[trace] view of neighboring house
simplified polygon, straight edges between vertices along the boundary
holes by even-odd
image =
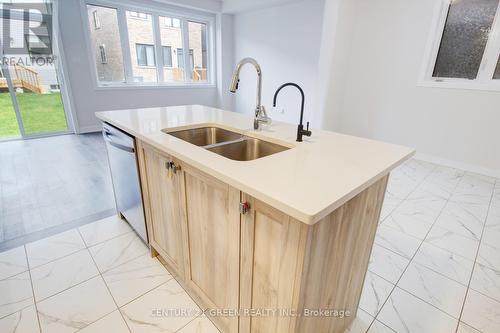
[[[96,60],[96,67],[99,81],[125,81],[124,72],[123,57],[119,37],[119,33],[116,14],[116,10],[106,7],[88,6],[89,16],[89,24],[91,31],[90,35],[94,50],[98,52],[95,56]]]
[[[191,77],[193,81],[206,80],[207,56],[206,38],[207,39],[206,24],[187,21],[189,52],[188,58],[184,56],[182,25],[181,20],[177,18],[158,16],[159,37],[161,42],[159,49],[155,47],[155,35],[153,18],[150,14],[132,11],[126,11],[127,36],[129,44],[132,81],[137,82],[156,82],[161,80],[158,76],[157,66],[163,66],[163,81],[186,81],[185,64],[187,58]],[[98,80],[102,82],[125,82],[125,71],[116,9],[88,5],[88,11],[90,34],[90,38],[95,55]]]

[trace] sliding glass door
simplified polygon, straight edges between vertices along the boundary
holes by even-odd
[[[21,133],[19,129],[18,122],[16,118],[16,114],[10,93],[8,85],[7,80],[4,74],[3,69],[0,69],[0,140],[13,139],[21,137]]]
[[[66,133],[68,132],[68,123],[61,95],[61,87],[57,69],[58,60],[53,51],[52,16],[52,3],[41,0],[37,2],[24,4],[25,8],[19,8],[17,3],[7,4],[3,2],[0,14],[2,22],[1,47],[0,54],[2,55],[0,85],[0,103],[2,107],[0,113],[0,140],[20,137],[27,138]],[[8,46],[4,41],[9,41]]]

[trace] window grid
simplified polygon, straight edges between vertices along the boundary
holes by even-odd
[[[184,52],[189,44],[189,37],[188,22],[199,22],[206,25],[207,29],[204,42],[209,46],[209,57],[206,66],[207,75],[205,80],[201,81],[193,81],[193,73],[187,70],[184,76],[184,80],[178,83],[185,84],[195,83],[198,84],[213,84],[213,77],[212,68],[213,64],[212,55],[213,49],[211,33],[214,24],[213,19],[206,18],[202,18],[191,19],[188,13],[185,17],[176,18],[172,18],[172,27],[177,27],[181,29],[182,33],[183,57],[184,55],[183,63],[192,63],[192,52]],[[100,6],[104,6],[116,9],[118,16],[118,26],[121,39],[123,60],[125,65],[125,82],[123,82],[126,85],[141,83],[134,80],[130,52],[132,51],[129,43],[127,23],[126,18],[128,12],[136,11],[139,15],[140,12],[131,9],[127,6],[123,6],[115,4],[111,5],[104,0],[95,2],[83,2],[89,4]],[[153,35],[154,41],[153,50],[149,57],[155,59],[153,64],[150,60],[149,63],[156,67],[158,81],[156,85],[162,85],[171,81],[163,81],[163,68],[168,67],[170,58],[165,58],[163,54],[163,48],[159,31],[164,22],[160,22],[160,17],[169,17],[164,11],[156,12],[152,11],[146,15],[151,15],[153,23]],[[99,85],[104,86],[122,85],[121,81],[111,82],[107,82],[97,81]],[[173,60],[172,48],[171,50],[171,56]]]

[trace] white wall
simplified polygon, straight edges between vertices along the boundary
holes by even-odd
[[[235,60],[238,61],[245,57],[253,57],[260,63],[263,73],[263,103],[273,119],[295,123],[299,122],[300,102],[300,94],[292,87],[285,88],[280,94],[278,101],[278,107],[285,109],[285,113],[272,112],[272,98],[275,91],[281,84],[291,81],[300,84],[306,93],[306,114],[304,120],[310,120],[315,109],[319,53],[321,38],[322,18],[324,0],[305,0],[285,5],[236,14],[234,18],[234,30]],[[255,108],[256,90],[256,73],[251,65],[245,65],[241,73],[240,88],[236,94],[235,109],[239,112],[253,114]],[[311,123],[312,128],[319,124]]]
[[[290,3],[303,1],[301,0],[254,0],[250,1],[246,0],[222,0],[222,12],[227,13],[234,13],[266,8],[273,6],[286,4]]]
[[[325,128],[339,130],[346,133],[415,147],[420,154],[429,155],[457,165],[483,172],[500,174],[500,92],[416,87],[436,0],[380,0],[376,1],[360,0],[342,0],[339,9],[339,23],[336,36],[331,36],[336,48],[332,59],[333,63],[330,69],[330,90],[324,96],[323,124]],[[325,18],[332,14],[325,11]]]
[[[90,61],[86,47],[83,22],[80,10],[80,0],[65,0],[60,2],[60,19],[62,46],[64,50],[67,70],[67,78],[70,82],[72,90],[74,110],[81,132],[98,130],[100,124],[94,113],[98,111],[122,109],[129,108],[163,106],[189,104],[202,104],[210,106],[218,106],[222,97],[215,87],[203,88],[175,88],[167,87],[114,89],[96,90],[90,71],[93,70],[93,65]],[[223,35],[217,42],[232,43],[231,28],[223,32],[229,36]],[[135,1],[145,4],[146,9],[150,2],[146,0]],[[224,49],[232,50],[232,45],[220,45]],[[216,2],[210,2],[206,10],[211,9]],[[230,78],[220,77],[225,85]],[[196,4],[197,0],[192,0],[184,3],[191,3]],[[229,100],[225,105],[231,105]]]

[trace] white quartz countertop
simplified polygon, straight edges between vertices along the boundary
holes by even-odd
[[[253,130],[253,118],[247,115],[198,105],[185,106],[164,107],[96,112],[98,118],[115,126],[164,152],[169,154],[274,207],[307,224],[314,224],[384,176],[415,153],[410,148],[312,128],[312,137],[304,137],[304,142],[295,142],[297,125],[276,122],[260,131]],[[162,132],[163,129],[200,127],[200,125],[212,125],[294,148],[272,155],[250,161],[234,161]]]

